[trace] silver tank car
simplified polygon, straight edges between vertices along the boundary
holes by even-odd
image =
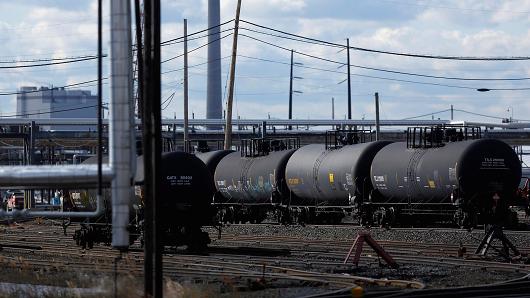
[[[287,164],[286,171],[287,184],[289,188],[296,197],[300,204],[327,205],[345,206],[352,205],[355,201],[360,203],[364,194],[368,194],[372,189],[370,178],[370,164],[379,150],[392,142],[386,141],[372,142],[345,146],[339,149],[331,150],[326,150],[324,146],[315,144],[303,146],[292,155]]]
[[[285,167],[289,158],[295,150],[284,150],[280,151],[270,152],[268,155],[256,157],[242,157],[240,152],[234,152],[227,155],[220,161],[216,169],[214,178],[216,188],[222,198],[216,197],[230,203],[258,204],[275,202],[288,192],[285,180]]]

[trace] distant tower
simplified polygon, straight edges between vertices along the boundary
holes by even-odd
[[[208,27],[213,29],[209,29],[208,44],[208,53],[207,84],[207,93],[206,116],[207,119],[222,119],[222,99],[221,76],[221,58],[220,29],[220,0],[208,0]]]

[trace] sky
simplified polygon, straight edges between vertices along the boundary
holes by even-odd
[[[350,46],[392,52],[440,56],[505,57],[512,56],[530,56],[530,0],[450,0],[442,1],[420,0],[242,0],[241,20],[315,39],[342,44],[349,38]],[[508,81],[449,80],[390,73],[355,67],[351,69],[352,119],[375,119],[374,93],[379,92],[382,119],[402,119],[424,115],[415,119],[450,119],[449,107],[454,105],[454,120],[497,122],[512,116],[522,121],[530,118],[529,90],[502,90],[477,93],[476,88],[519,89],[530,88],[530,60],[516,61],[466,61],[417,58],[350,50],[350,64],[357,66],[432,76],[471,79],[520,79]],[[290,53],[287,49],[294,49],[294,76],[302,78],[293,81],[293,119],[331,119],[331,98],[335,99],[335,119],[344,119],[347,114],[347,99],[346,66],[347,51],[338,48],[279,38],[265,34],[274,32],[241,22],[237,58],[234,109],[234,118],[254,119],[267,117],[285,119],[288,113]],[[26,1],[0,1],[0,62],[9,62],[21,60],[72,57],[96,54],[97,1],[24,0]],[[85,62],[29,68],[1,69],[0,92],[12,92],[23,86],[61,86],[96,79],[96,60]],[[162,41],[183,36],[183,18],[188,19],[188,32],[192,33],[207,28],[207,0],[162,0]],[[162,64],[162,86],[163,116],[167,118],[183,118],[183,58],[178,58]],[[196,118],[204,118],[206,106],[206,46],[189,54],[189,105]],[[226,97],[225,87],[229,69],[232,34],[222,39],[222,74],[223,101]],[[16,113],[16,96],[1,96],[0,114],[5,117]],[[221,22],[234,19],[237,0],[221,0]],[[182,42],[162,47],[162,61],[183,53]],[[104,52],[109,53],[109,0],[104,2]],[[189,41],[190,50],[205,44],[206,37]],[[339,62],[333,63],[305,56],[301,53]],[[104,60],[105,75],[109,75],[109,60]],[[105,84],[103,97],[108,100],[109,86]],[[95,92],[96,87],[89,84],[83,88]],[[234,27],[231,23],[223,26],[222,30]],[[250,38],[260,39],[283,49]]]

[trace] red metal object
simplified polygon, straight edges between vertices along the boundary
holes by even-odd
[[[383,258],[388,265],[393,268],[398,268],[399,266],[396,262],[377,242],[371,237],[370,233],[365,231],[358,232],[358,234],[345,259],[344,264],[349,260],[352,252],[355,247],[355,254],[353,258],[353,262],[357,267],[363,247],[364,241],[382,258]]]

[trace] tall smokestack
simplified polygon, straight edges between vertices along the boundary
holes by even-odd
[[[207,93],[206,116],[207,119],[222,119],[222,99],[221,76],[221,58],[220,29],[220,0],[208,0],[208,27],[213,29],[209,29],[208,44],[208,54],[207,83]]]

